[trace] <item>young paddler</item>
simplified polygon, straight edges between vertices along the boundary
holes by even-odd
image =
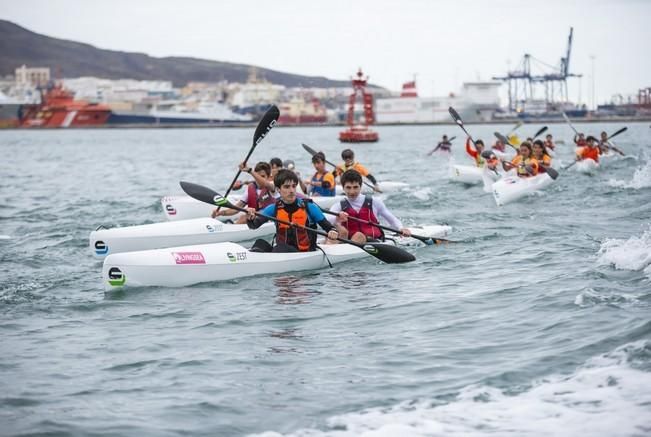
[[[330,221],[335,222],[342,238],[349,238],[355,242],[362,243],[373,240],[384,240],[384,234],[381,229],[375,226],[348,219],[357,218],[379,224],[379,219],[383,218],[392,227],[400,230],[401,234],[408,237],[412,234],[402,224],[388,209],[384,204],[381,199],[373,197],[369,194],[361,194],[362,182],[362,174],[352,169],[341,174],[341,182],[346,198],[332,207],[331,211],[339,214]]]
[[[371,175],[368,169],[361,164],[355,160],[354,152],[350,149],[346,149],[342,151],[341,156],[344,161],[343,163],[339,164],[333,172],[335,178],[342,175],[346,170],[354,169],[364,177],[366,177],[373,185],[374,191],[381,192],[380,188],[376,179],[373,175]]]
[[[427,155],[431,155],[438,150],[442,152],[452,153],[451,152],[451,147],[452,145],[447,136],[448,135],[443,135],[442,140],[442,141],[438,143],[436,147],[430,151]]]
[[[586,159],[591,159],[597,163],[599,162],[599,155],[602,153],[596,143],[596,139],[592,136],[588,136],[585,141],[586,141],[585,146],[581,147],[576,150],[576,160],[579,161]]]
[[[539,173],[542,172],[546,172],[546,168],[551,167],[552,159],[547,152],[547,151],[542,140],[534,140],[532,148],[532,154],[533,158],[537,161],[539,166],[538,169]]]
[[[335,196],[336,192],[335,179],[333,174],[325,170],[326,158],[324,152],[317,152],[312,158],[313,165],[316,171],[311,179],[307,179],[300,181],[303,192],[310,196]]]
[[[302,199],[297,197],[298,178],[293,171],[286,169],[280,169],[275,177],[274,182],[281,196],[275,202],[259,211],[262,214],[315,230],[317,225],[328,233],[329,242],[333,242],[339,235],[335,226],[328,221],[318,207],[308,199]],[[303,252],[316,250],[316,233],[300,228],[276,222],[276,246],[272,247],[264,240],[257,240],[252,250],[280,252]],[[256,208],[247,208],[247,225],[252,229],[257,229],[269,219],[255,215]]]
[[[485,145],[481,139],[476,140],[474,143],[475,147],[472,147],[472,143],[470,137],[468,137],[465,145],[466,151],[474,160],[477,167],[483,167],[485,164],[485,160],[482,156],[482,153],[484,150]]]
[[[531,144],[525,141],[526,142],[520,143],[519,152],[510,162],[505,161],[503,164],[504,170],[508,171],[515,168],[518,176],[521,177],[526,177],[537,176],[539,169],[539,163],[532,155],[532,148]]]

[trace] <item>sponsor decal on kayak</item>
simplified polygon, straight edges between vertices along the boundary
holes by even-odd
[[[176,264],[206,264],[204,256],[201,252],[172,252]]]
[[[217,232],[221,232],[223,230],[223,226],[221,225],[212,225],[208,224],[207,226],[206,224],[206,229],[207,229],[209,233]]]
[[[371,253],[377,253],[378,251],[376,247],[371,245],[364,245],[363,248],[366,252]]]
[[[107,245],[102,241],[96,241],[94,245],[96,254],[99,255],[105,255],[108,253],[109,249]]]
[[[243,261],[247,259],[247,253],[245,252],[237,252],[234,254],[230,252],[227,252],[227,257],[230,262],[232,262]]]
[[[108,272],[108,281],[111,286],[123,286],[126,281],[126,275],[123,274],[120,269],[116,267],[111,267]]]
[[[166,204],[165,207],[166,211],[168,215],[176,215],[177,211],[176,210],[172,204]]]

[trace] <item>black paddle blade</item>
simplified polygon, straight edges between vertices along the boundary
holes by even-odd
[[[313,156],[317,153],[317,151],[313,149],[309,146],[303,143],[302,144],[303,148],[309,153]]]
[[[461,118],[457,112],[453,107],[449,107],[449,112],[452,117],[455,121],[456,123],[462,125],[463,123],[461,119]]]
[[[211,189],[200,185],[189,182],[181,181],[180,185],[184,192],[194,199],[213,205],[221,207],[229,207],[231,206],[227,199],[218,193]]]
[[[371,255],[388,264],[397,263],[404,263],[414,261],[416,258],[410,253],[393,245],[382,243],[375,243],[369,242],[359,247]]]
[[[608,137],[610,139],[624,132],[629,128],[625,127],[620,129]]]
[[[512,145],[509,141],[507,137],[498,132],[494,132],[495,137],[506,145]]]
[[[534,139],[536,138],[546,131],[549,128],[546,126],[544,126],[540,129],[539,129],[533,137]]]
[[[280,114],[278,107],[276,105],[272,105],[263,116],[256,129],[253,139],[253,146],[256,146],[267,134],[276,124]]]
[[[556,170],[550,167],[545,168],[545,169],[548,175],[554,180],[555,180],[558,178],[559,174]]]

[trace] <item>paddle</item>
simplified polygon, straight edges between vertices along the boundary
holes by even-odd
[[[620,134],[626,131],[628,127],[623,127],[608,137],[607,137],[606,141],[607,141]],[[562,170],[566,170],[568,169],[578,162],[580,160],[576,160],[571,163],[562,169]],[[616,147],[610,147],[614,150],[624,156],[624,153]]]
[[[565,120],[570,127],[575,133],[577,135],[579,135],[579,133],[575,127],[574,127],[569,118],[565,112],[561,112],[562,115]]]
[[[440,146],[442,143],[441,141],[436,147],[429,152],[428,151],[427,156],[431,156]],[[455,139],[456,139],[456,136],[454,136],[447,140],[449,144],[450,143]]]
[[[356,246],[371,255],[386,263],[402,263],[414,261],[415,257],[410,253],[400,248],[389,244],[369,242],[365,244],[360,244],[353,241],[341,238],[336,238],[338,241]],[[245,212],[249,211],[232,204],[223,196],[209,188],[193,183],[181,181],[180,184],[184,192],[195,199],[209,204],[221,207],[225,207]],[[317,229],[306,227],[257,212],[255,214],[259,216],[278,223],[316,233],[323,236],[328,236],[327,232]]]
[[[465,128],[463,124],[463,122],[461,118],[457,112],[453,107],[449,107],[449,112],[452,117],[459,126],[466,134],[468,136],[475,147],[476,149],[476,146],[475,142],[472,137]]]
[[[544,126],[538,130],[533,137],[533,139],[535,139],[549,129],[548,128],[547,126],[546,126]]]
[[[509,139],[500,133],[498,132],[494,132],[495,137],[496,137],[503,143],[510,146],[517,151],[520,150],[516,146],[510,143]]]
[[[523,123],[522,121],[518,121],[515,126],[515,127],[512,128],[510,132],[507,133],[507,136],[510,136],[512,134],[523,125]]]
[[[303,143],[302,144],[303,148],[309,153],[313,156],[318,153],[317,151],[313,149],[309,146]],[[365,181],[362,181],[363,184],[371,188],[375,191],[376,191],[373,185],[372,185]],[[325,162],[330,165],[334,167],[336,170],[337,166],[337,165],[331,162],[326,159]],[[377,192],[382,192],[381,190],[377,190]]]
[[[263,116],[256,129],[253,138],[253,142],[251,147],[243,162],[245,166],[256,147],[265,137],[268,133],[276,124],[280,114],[278,107],[276,105],[272,105]],[[228,196],[242,171],[243,170],[239,169],[226,192],[224,198]]]
[[[419,240],[428,245],[440,244],[445,243],[457,243],[457,241],[453,241],[445,239],[421,236],[415,234],[411,234],[411,238],[412,237]],[[356,217],[350,217],[349,215],[348,220],[351,220],[371,225],[381,229],[393,232],[400,234],[400,230],[386,226],[366,220],[361,219]],[[337,216],[339,215],[339,213],[326,209],[320,208],[322,212],[332,215]]]

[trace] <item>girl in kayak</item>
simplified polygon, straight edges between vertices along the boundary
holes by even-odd
[[[333,172],[333,175],[335,178],[341,175],[348,170],[353,169],[360,173],[362,176],[367,178],[373,185],[374,191],[381,192],[380,188],[375,178],[365,167],[355,160],[354,152],[350,149],[346,149],[342,151],[341,156],[344,162],[338,165]]]
[[[240,163],[240,168],[243,172],[248,173],[253,177],[255,181],[248,183],[247,189],[236,205],[241,208],[246,206],[258,210],[263,208],[275,202],[274,190],[270,190],[266,184],[271,182],[271,168],[269,164],[265,162],[258,162],[254,169],[249,168]],[[231,216],[240,212],[238,210],[225,208],[218,208],[212,211],[211,217],[215,218],[219,216]],[[247,219],[244,214],[234,223],[239,224],[245,224]]]
[[[334,205],[330,210],[338,215],[330,220],[337,222],[337,228],[342,238],[348,238],[361,244],[374,240],[384,240],[384,234],[380,228],[348,218],[352,217],[379,224],[379,219],[384,218],[392,227],[400,230],[401,234],[407,237],[411,235],[410,231],[403,227],[402,223],[391,213],[379,198],[374,198],[369,194],[361,194],[362,180],[361,174],[355,170],[349,170],[341,175],[341,183],[346,196],[340,203]]]
[[[539,172],[546,172],[546,168],[551,166],[552,159],[547,152],[547,151],[542,140],[535,140],[532,147],[533,157],[538,161],[539,167]]]
[[[519,154],[515,156],[511,162],[503,162],[503,166],[504,170],[508,171],[515,168],[519,177],[524,177],[537,176],[539,169],[539,165],[537,160],[532,155],[532,148],[531,144],[527,142],[520,143]]]
[[[274,182],[280,193],[280,198],[270,205],[259,211],[261,214],[308,228],[316,229],[317,224],[328,233],[329,242],[333,242],[338,236],[337,229],[324,216],[320,209],[308,199],[298,199],[296,190],[299,180],[295,173],[290,170],[283,169],[278,171]],[[276,244],[273,248],[264,240],[257,240],[251,250],[258,251],[287,252],[303,252],[316,250],[316,233],[305,229],[276,222]],[[250,229],[256,229],[269,220],[265,217],[257,216],[255,208],[247,208],[247,224]]]
[[[485,161],[481,154],[484,150],[484,145],[483,140],[479,139],[474,142],[476,149],[472,148],[471,140],[469,136],[464,147],[466,147],[466,151],[475,161],[476,167],[482,167],[485,165]]]
[[[312,178],[300,182],[302,190],[309,196],[335,196],[336,192],[335,180],[333,174],[325,170],[326,158],[324,152],[317,152],[312,158],[313,165],[316,171]]]

